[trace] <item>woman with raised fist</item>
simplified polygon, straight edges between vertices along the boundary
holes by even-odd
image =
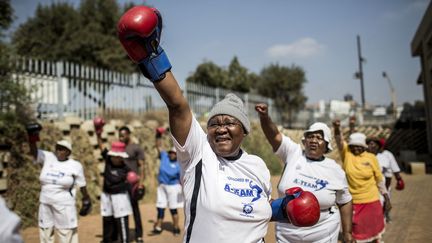
[[[28,135],[31,155],[35,158],[35,163],[41,164],[42,168],[39,179],[41,184],[40,201],[38,216],[38,220],[40,236],[40,242],[45,243],[54,243],[54,229],[61,243],[78,243],[78,232],[77,228],[78,224],[77,212],[75,204],[76,191],[75,187],[78,186],[82,194],[82,207],[80,211],[80,215],[85,216],[91,211],[91,201],[86,188],[86,182],[82,166],[80,162],[70,158],[72,151],[72,146],[70,142],[63,140],[56,142],[54,153],[44,150],[38,149],[37,144],[39,140],[39,133],[42,129],[41,125],[37,123],[31,123],[26,126]]]
[[[343,238],[344,242],[353,242],[351,229],[352,221],[352,198],[349,192],[345,174],[340,165],[332,159],[325,157],[325,154],[332,150],[331,141],[332,138],[330,129],[326,124],[318,122],[311,125],[303,134],[302,142],[304,149],[290,138],[282,134],[273,122],[268,114],[268,108],[266,104],[258,104],[254,107],[258,113],[262,129],[268,141],[277,155],[284,164],[284,169],[278,187],[279,195],[284,195],[286,188],[294,187],[296,186],[309,191],[318,198],[319,206],[317,209],[319,220],[315,225],[308,227],[290,222],[276,222],[276,238],[277,242],[328,242],[337,243],[340,227],[342,222]]]
[[[380,201],[380,192],[384,199],[384,206],[385,210],[390,210],[391,206],[390,199],[384,183],[384,178],[381,172],[377,158],[374,154],[367,152],[366,135],[362,133],[358,132],[350,134],[348,143],[343,142],[340,126],[340,121],[336,120],[333,124],[336,142],[342,158],[342,167],[346,174],[350,192],[353,198],[353,237],[359,242],[380,242],[383,233],[385,229],[385,224],[383,210]]]

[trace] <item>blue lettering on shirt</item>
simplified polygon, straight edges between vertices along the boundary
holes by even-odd
[[[254,185],[251,180],[249,183],[249,187],[251,188],[236,188],[231,186],[231,184],[226,183],[224,189],[227,192],[231,193],[240,197],[254,197],[252,198],[252,202],[253,202],[259,199],[260,199],[261,196],[260,195],[263,190],[257,185]]]
[[[61,172],[56,173],[48,172],[47,171],[46,175],[51,177],[60,178],[64,177],[65,173]]]

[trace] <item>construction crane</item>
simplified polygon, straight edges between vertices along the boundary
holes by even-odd
[[[393,115],[396,122],[397,119],[397,107],[396,98],[396,94],[395,90],[393,86],[390,78],[384,70],[382,73],[383,78],[385,78],[388,82],[388,83],[390,90],[392,103]]]

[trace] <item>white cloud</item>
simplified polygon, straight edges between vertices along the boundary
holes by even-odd
[[[292,43],[284,44],[277,44],[267,49],[267,55],[273,58],[283,58],[287,57],[294,58],[308,58],[319,54],[324,50],[325,46],[317,42],[315,39],[306,37],[298,40]]]

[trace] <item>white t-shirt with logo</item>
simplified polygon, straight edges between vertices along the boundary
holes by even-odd
[[[228,160],[216,155],[210,146],[205,133],[194,117],[184,146],[180,146],[177,141],[173,138],[177,151],[177,155],[182,171],[182,178],[185,200],[185,211],[186,219],[185,226],[184,243],[190,237],[190,243],[222,243],[244,243],[261,242],[267,232],[268,223],[271,217],[271,208],[269,202],[271,192],[270,173],[263,160],[259,157],[242,152],[241,156]],[[202,174],[200,182],[199,192],[195,203],[193,199],[193,195],[195,184],[196,169],[202,164]],[[193,209],[196,204],[196,214],[193,214]]]
[[[58,160],[54,153],[42,150],[38,150],[38,154],[36,163],[42,163],[43,167],[41,171],[39,179],[41,184],[40,201],[41,203],[63,205],[75,205],[75,198],[76,192],[75,185],[79,187],[86,186],[86,183],[81,163],[73,159],[69,159],[66,161],[58,161]]]
[[[337,242],[337,237],[340,226],[340,215],[336,204],[344,204],[352,200],[351,194],[349,192],[348,185],[343,168],[332,159],[326,158],[320,161],[315,161],[307,159],[301,146],[293,141],[288,136],[283,136],[282,142],[275,154],[286,163],[278,188],[279,197],[285,196],[285,190],[292,187],[299,187],[314,194],[317,198],[319,202],[321,211],[320,218],[317,224],[311,227],[297,227],[291,224],[285,223],[276,223],[276,237],[279,242]]]
[[[400,172],[400,169],[397,163],[395,158],[391,152],[387,150],[385,150],[377,154],[377,158],[382,172],[385,177],[390,178],[394,175],[392,174],[395,173]]]

